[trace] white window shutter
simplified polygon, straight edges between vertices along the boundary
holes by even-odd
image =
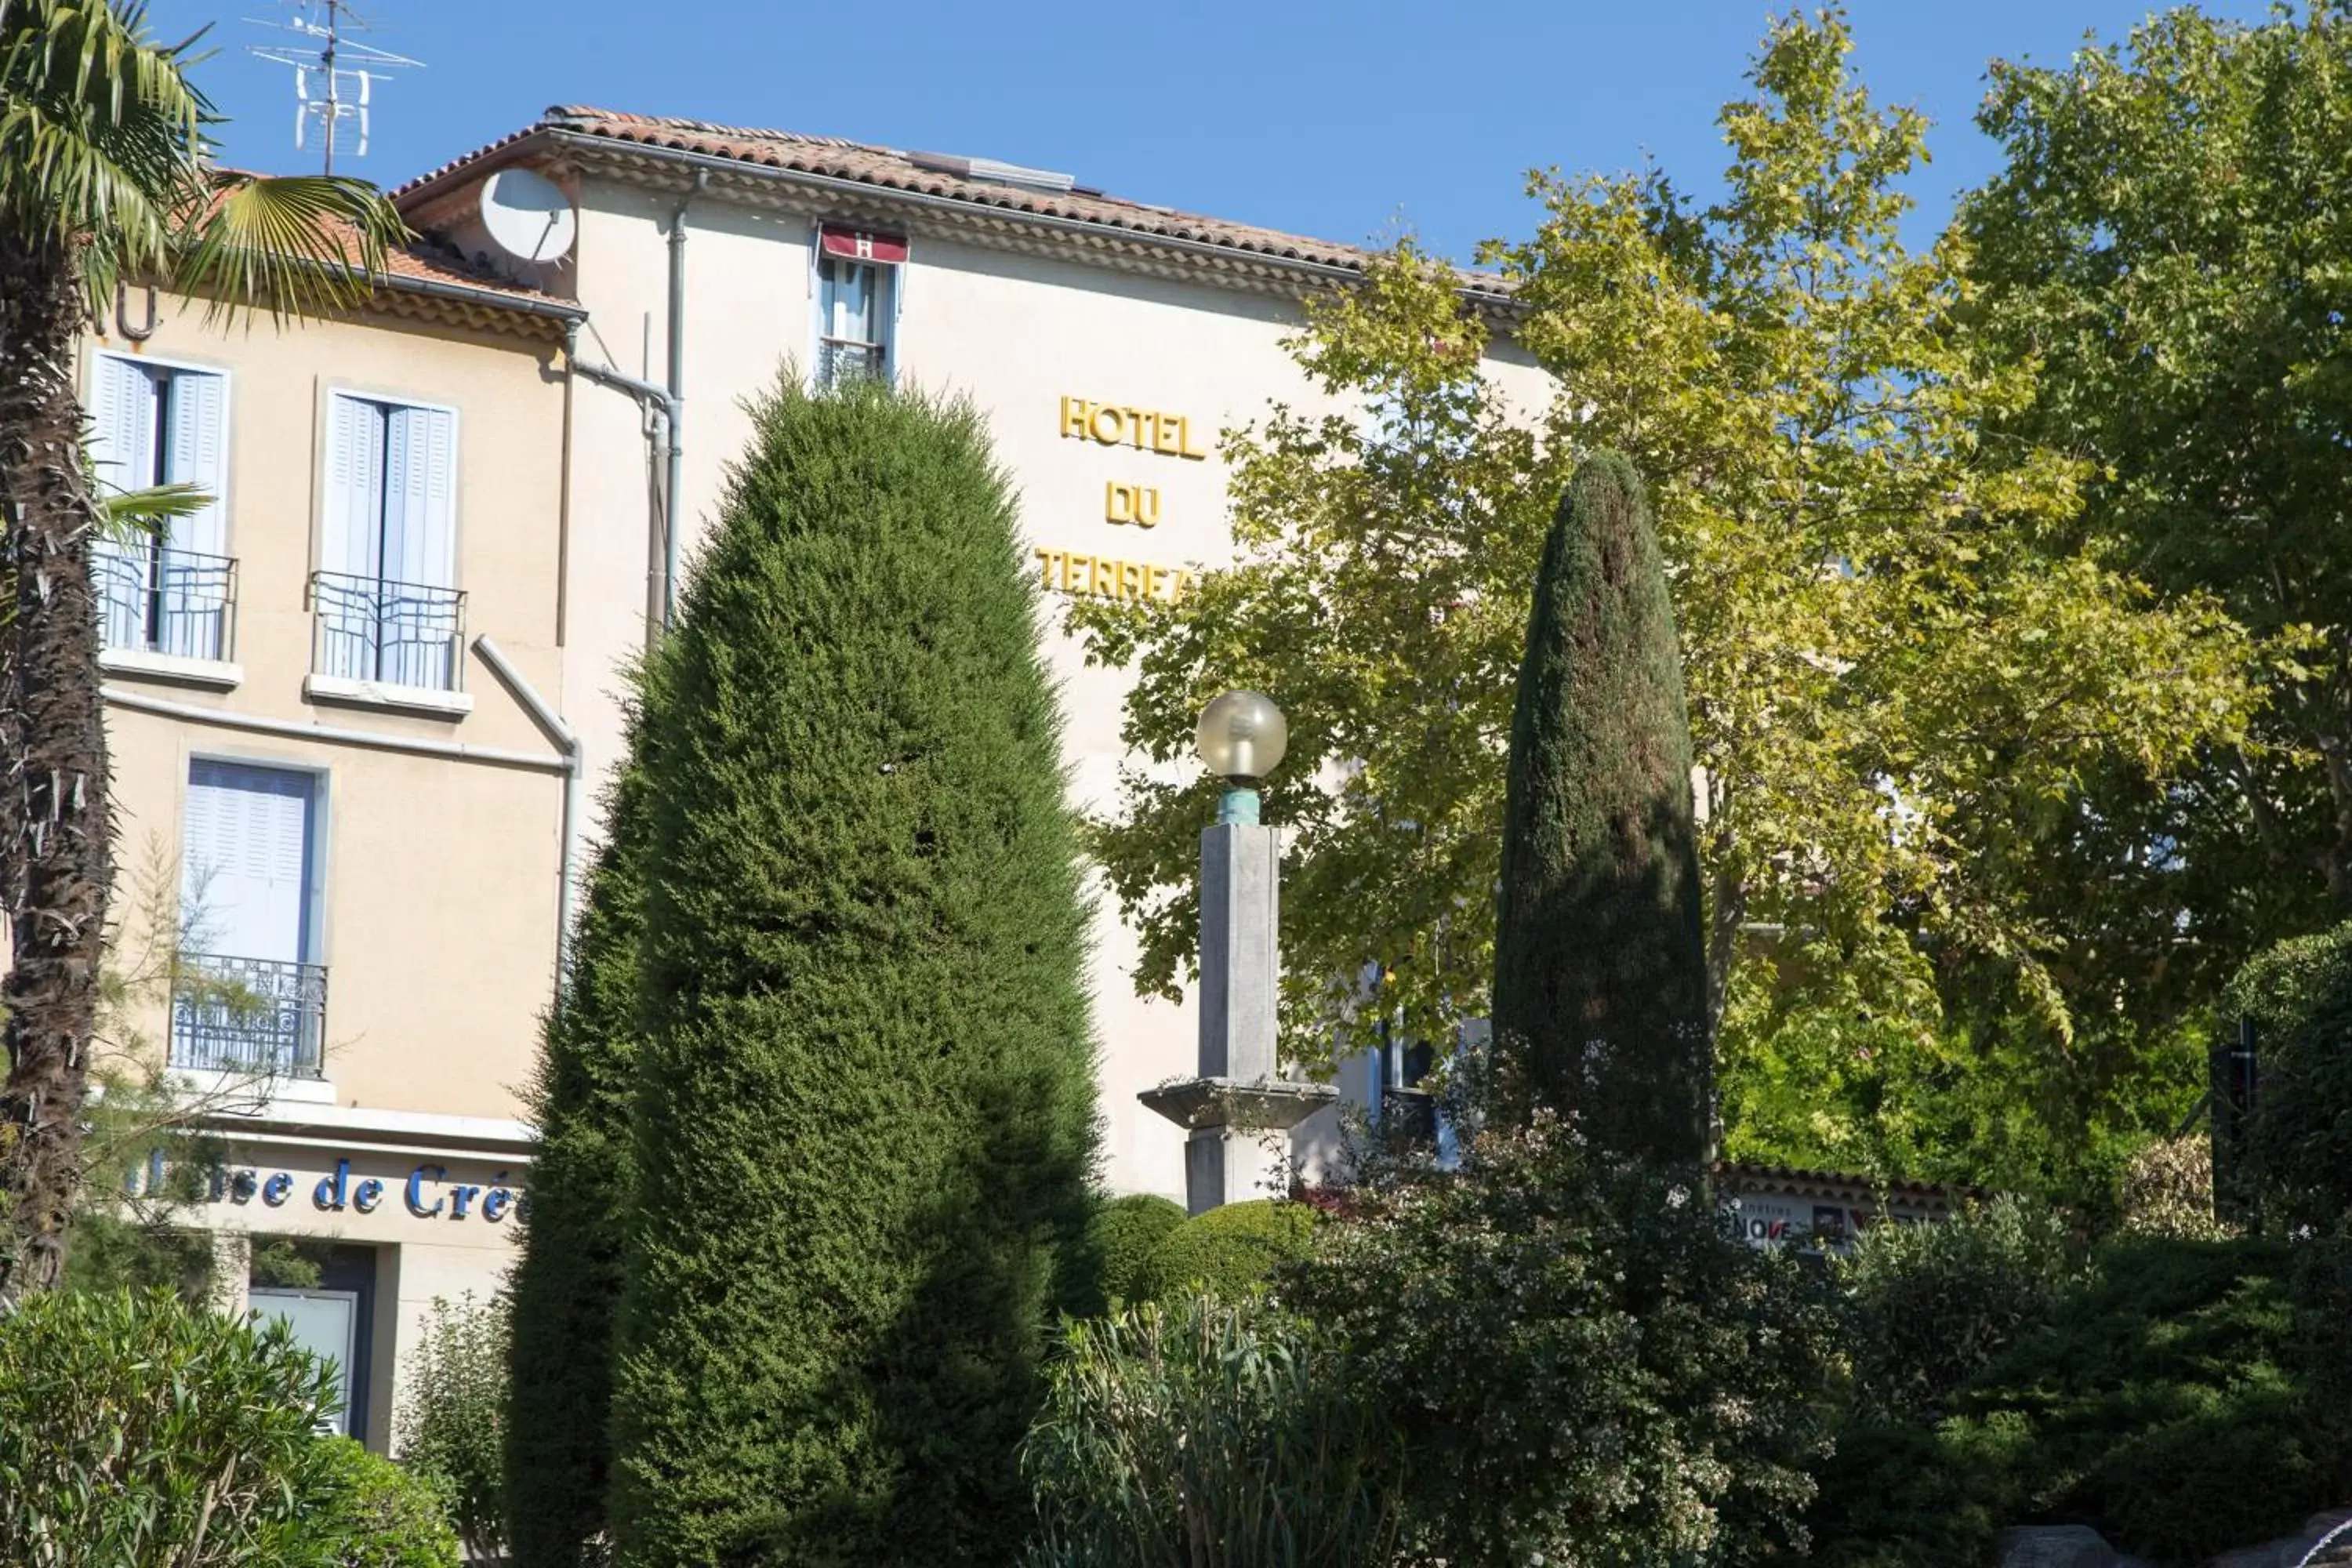
[[[377,574],[380,561],[385,449],[384,408],[372,401],[333,393],[329,397],[329,423],[320,569],[332,574],[371,577]]]
[[[178,370],[172,378],[167,439],[170,480],[195,485],[212,499],[201,511],[173,521],[169,542],[172,548],[215,556],[226,554],[223,493],[226,476],[226,376],[215,374]]]
[[[293,963],[308,960],[313,776],[300,772],[198,759],[190,764],[183,848],[182,917],[194,950],[223,956]]]
[[[381,573],[387,581],[436,587],[454,587],[456,417],[448,410],[409,407],[389,407],[384,525]]]
[[[109,491],[143,489],[155,483],[155,387],[145,368],[121,355],[100,353],[93,360],[91,455],[100,480]]]

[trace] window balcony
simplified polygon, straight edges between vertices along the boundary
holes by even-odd
[[[108,651],[217,664],[234,660],[236,562],[231,558],[139,543],[108,543],[94,550],[91,563],[101,613],[103,646]]]
[[[174,969],[169,1062],[173,1068],[290,1079],[316,1079],[323,1077],[323,1024],[328,973],[322,965],[208,954],[181,954]]]
[[[459,711],[471,705],[463,699],[465,594],[454,589],[320,572],[311,575],[308,597],[314,619],[311,687],[316,694],[400,702],[388,689],[433,694],[419,706]]]
[[[817,361],[817,384],[823,387],[839,386],[858,379],[884,376],[886,364],[885,348],[881,343],[830,337],[819,339]]]

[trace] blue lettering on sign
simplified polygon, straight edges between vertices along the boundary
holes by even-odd
[[[446,1174],[446,1167],[420,1165],[413,1172],[406,1184],[405,1199],[409,1211],[417,1217],[433,1217],[442,1212],[444,1201],[436,1195],[430,1207],[425,1206],[423,1194],[424,1184],[429,1179],[437,1184]]]
[[[383,1190],[383,1183],[374,1177],[361,1181],[353,1190],[352,1205],[362,1214],[373,1213],[381,1202]]]
[[[495,1187],[483,1197],[481,1207],[482,1217],[488,1222],[498,1223],[503,1219],[511,1203],[513,1195],[509,1189],[503,1187]]]
[[[320,1178],[314,1189],[313,1199],[315,1205],[321,1210],[341,1211],[346,1205],[350,1163],[347,1158],[338,1160],[333,1176]]]
[[[293,1187],[293,1178],[288,1173],[281,1172],[271,1174],[262,1185],[261,1195],[265,1204],[273,1206],[280,1206],[285,1203]]]

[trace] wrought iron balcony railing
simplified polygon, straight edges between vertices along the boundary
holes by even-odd
[[[825,337],[819,340],[817,357],[817,382],[820,386],[838,386],[856,378],[882,376],[885,370],[885,351],[881,344],[853,340]]]
[[[153,653],[201,660],[226,661],[234,658],[236,562],[231,558],[161,547],[147,542],[109,542],[97,546],[92,562],[101,609],[104,647],[110,649]]]
[[[320,572],[311,574],[309,596],[314,617],[313,673],[322,676],[452,692],[462,690],[465,594],[459,590]]]
[[[181,954],[174,971],[169,1062],[173,1067],[313,1079],[323,1076],[323,1025],[328,973],[322,965],[209,954]]]

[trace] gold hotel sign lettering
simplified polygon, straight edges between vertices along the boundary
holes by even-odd
[[[1190,416],[1169,412],[1066,395],[1060,398],[1058,429],[1061,437],[1185,460],[1205,460],[1208,451],[1194,445]],[[1034,552],[1040,562],[1044,587],[1061,593],[1117,599],[1171,602],[1181,597],[1194,577],[1193,572],[1144,562],[1066,551],[1041,549]],[[1104,521],[1110,524],[1151,529],[1161,521],[1161,500],[1159,487],[1109,479],[1105,487]]]

